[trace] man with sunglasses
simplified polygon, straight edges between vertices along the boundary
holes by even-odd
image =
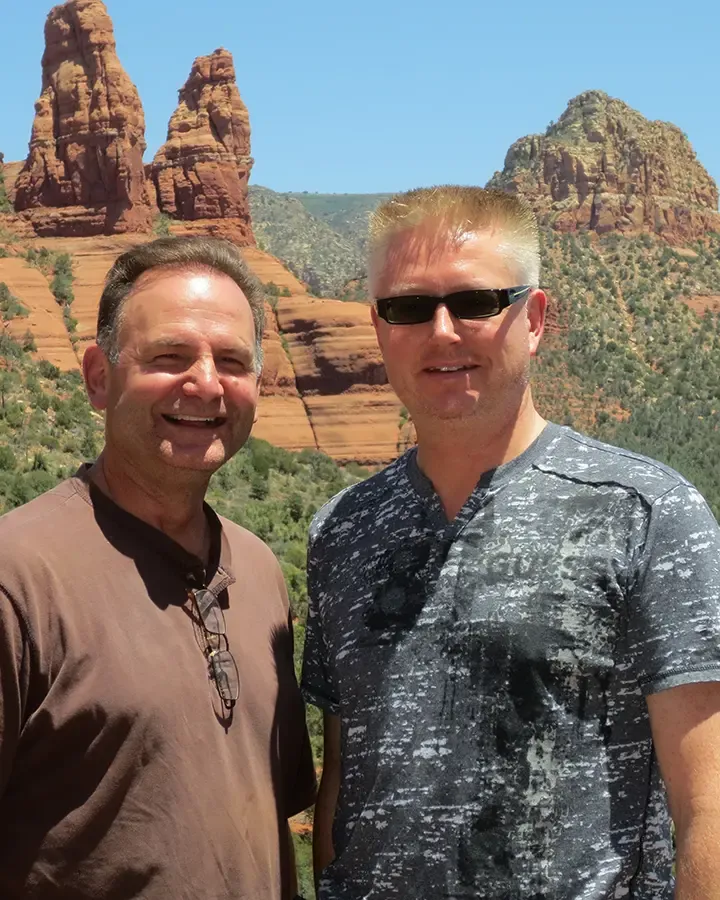
[[[288,900],[295,894],[296,878],[287,819],[313,802],[315,781],[302,701],[294,675],[292,629],[283,577],[271,550],[247,531],[215,514],[204,500],[210,477],[245,444],[255,419],[261,368],[264,295],[235,246],[212,238],[165,238],[135,248],[119,257],[108,276],[99,307],[97,342],[82,358],[86,385],[92,405],[105,413],[105,445],[100,457],[57,488],[0,519],[0,897],[7,900],[31,897],[41,900],[161,900],[239,898]]]
[[[676,823],[678,899],[720,898],[720,532],[705,502],[681,476],[663,465],[544,421],[534,407],[528,369],[543,332],[546,298],[539,286],[538,230],[533,216],[517,197],[476,188],[442,187],[401,194],[382,205],[372,218],[369,278],[373,319],[390,382],[413,418],[418,446],[372,478],[343,492],[320,511],[312,525],[308,565],[309,607],[303,678],[305,697],[325,711],[324,769],[315,814],[315,863],[320,900],[463,898],[585,900],[658,900],[673,897],[673,849],[668,804]]]

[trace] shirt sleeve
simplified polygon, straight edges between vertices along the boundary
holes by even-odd
[[[340,705],[337,691],[332,682],[327,637],[323,624],[321,608],[323,597],[320,574],[319,553],[321,546],[321,539],[311,532],[308,550],[307,574],[308,582],[308,610],[301,681],[301,688],[306,701],[334,715],[340,715]]]
[[[690,683],[720,681],[720,529],[704,499],[691,485],[683,483],[666,492],[652,506],[645,544],[638,559],[635,586],[630,595],[628,638],[630,661],[643,692],[649,694]]]
[[[27,646],[21,626],[14,608],[8,596],[0,586],[0,799],[4,793],[9,780],[25,716],[28,686]]]
[[[305,716],[305,709],[295,680],[294,689],[298,698],[300,710],[299,738],[295,744],[298,748],[297,769],[294,780],[287,793],[286,804],[286,817],[289,818],[313,805],[315,801],[317,786],[314,763]],[[294,657],[292,650],[294,639],[294,631],[291,617],[289,617],[288,625],[291,644],[290,660]],[[293,681],[295,679],[293,662]]]

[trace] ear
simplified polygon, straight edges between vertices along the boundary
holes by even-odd
[[[539,344],[544,332],[547,304],[547,297],[543,290],[539,289],[535,289],[530,294],[526,302],[526,311],[528,323],[528,338],[530,355],[535,356],[538,350]]]
[[[82,363],[83,375],[88,396],[93,407],[98,410],[104,410],[108,407],[109,395],[109,384],[110,364],[105,354],[97,344],[92,344],[86,350],[83,356]]]
[[[259,408],[259,404],[262,372],[256,377],[256,388],[255,407],[253,421],[253,426],[256,424],[260,417]]]

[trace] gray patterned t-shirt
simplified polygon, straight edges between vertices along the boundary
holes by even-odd
[[[652,745],[645,695],[691,682],[720,681],[720,531],[701,495],[679,475],[659,463],[592,440],[563,427],[549,425],[526,453],[484,476],[455,521],[448,523],[438,498],[410,451],[378,475],[341,493],[319,512],[312,526],[308,569],[310,602],[303,680],[306,699],[342,718],[342,781],[334,827],[336,859],[321,877],[321,900],[480,898],[496,900],[657,900],[673,896],[670,824]]]

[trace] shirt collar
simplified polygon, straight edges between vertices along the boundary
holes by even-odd
[[[165,557],[191,587],[207,587],[217,595],[237,581],[227,567],[230,552],[228,543],[221,521],[215,512],[207,503],[203,503],[203,508],[210,530],[210,542],[209,563],[206,569],[201,559],[188,551],[163,532],[124,509],[92,482],[88,474],[92,466],[86,463],[79,467],[72,480],[76,492],[93,507],[95,513],[113,526],[113,530],[119,528],[139,546],[150,548]]]

